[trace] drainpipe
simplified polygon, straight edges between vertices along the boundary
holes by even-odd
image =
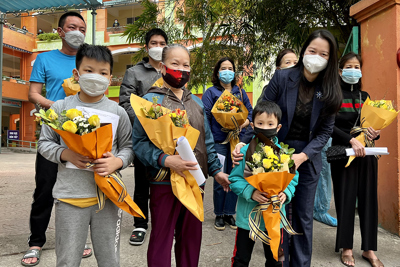
[[[0,67],[1,75],[3,72],[3,29],[5,14],[0,12]],[[2,126],[2,81],[1,79],[0,86],[0,126],[1,130],[3,129]],[[1,143],[2,137],[2,132],[0,132],[0,143]],[[1,144],[0,145],[0,155],[1,153]]]
[[[96,14],[97,16],[96,10],[97,9],[93,8],[91,13],[92,15],[92,45],[95,45],[95,43],[96,35],[95,37],[96,31]]]

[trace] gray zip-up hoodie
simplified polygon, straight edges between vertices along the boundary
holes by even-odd
[[[147,58],[143,58],[143,60],[127,70],[124,77],[120,88],[119,105],[123,107],[127,112],[132,126],[135,118],[135,113],[131,106],[130,101],[130,97],[132,93],[142,98],[153,85],[162,75],[148,62],[150,60]]]
[[[48,160],[58,164],[58,169],[57,180],[53,189],[53,198],[83,198],[96,197],[96,191],[94,177],[94,173],[86,170],[74,169],[66,168],[65,162],[61,162],[60,156],[63,150],[67,148],[61,137],[47,125],[43,125],[38,143],[38,152]],[[131,139],[132,127],[128,117],[124,109],[119,106],[116,102],[110,100],[104,96],[100,101],[93,103],[85,103],[81,101],[78,94],[67,97],[54,103],[51,107],[56,113],[60,114],[63,110],[67,110],[79,106],[88,107],[112,113],[119,116],[119,121],[111,152],[113,155],[122,159],[123,165],[122,169],[128,166],[133,159],[132,141]]]

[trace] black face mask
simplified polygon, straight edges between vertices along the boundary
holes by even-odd
[[[277,128],[269,129],[263,129],[256,127],[254,127],[254,131],[256,135],[259,133],[265,136],[266,137],[271,139],[277,135]]]

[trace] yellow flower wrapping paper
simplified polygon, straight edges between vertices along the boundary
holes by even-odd
[[[132,94],[130,99],[132,108],[150,140],[154,145],[168,155],[174,155],[177,141],[179,137],[184,136],[187,138],[192,149],[194,149],[197,143],[200,133],[198,130],[190,126],[183,128],[175,126],[168,114],[172,111],[162,106],[164,116],[154,120],[147,117],[142,109],[150,110],[153,103],[133,94]],[[174,194],[185,207],[197,218],[201,221],[204,221],[204,211],[202,194],[198,185],[195,179],[188,171],[184,172],[186,179],[171,170],[171,185]]]
[[[229,92],[225,90],[218,99],[212,108],[211,112],[216,120],[221,126],[227,130],[235,131],[239,131],[239,127],[245,122],[248,116],[248,111],[245,105],[239,100]],[[222,100],[224,96],[228,96],[236,100],[240,101],[242,110],[242,112],[235,113],[219,111],[217,106],[218,106],[220,100]],[[238,134],[232,137],[227,140],[230,144],[231,151],[233,151],[235,147],[239,142]],[[236,120],[237,124],[233,121]]]
[[[389,126],[397,117],[399,111],[395,112],[381,108],[374,107],[369,105],[370,101],[369,96],[364,103],[361,110],[360,121],[363,121],[362,127],[365,128],[371,127],[375,130],[381,130]],[[359,141],[365,146],[366,144],[365,140],[366,134],[362,132],[355,138]],[[345,167],[348,167],[355,158],[355,156],[350,156],[347,163]],[[387,101],[391,106],[391,101]]]

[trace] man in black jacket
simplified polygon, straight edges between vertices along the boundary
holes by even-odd
[[[157,86],[161,87],[162,83],[162,76],[159,69],[159,62],[161,61],[162,53],[162,49],[168,44],[168,38],[165,32],[160,29],[156,28],[147,32],[145,38],[145,47],[150,57],[143,58],[143,60],[127,70],[121,85],[120,90],[119,103],[127,112],[133,126],[135,114],[131,106],[130,99],[131,93],[143,97],[152,86]],[[133,231],[129,241],[131,245],[143,245],[148,225],[148,218],[149,182],[146,176],[146,168],[135,156],[134,163],[135,168],[134,172],[135,182],[134,200],[145,215],[146,219],[134,217],[134,224],[135,228]]]

